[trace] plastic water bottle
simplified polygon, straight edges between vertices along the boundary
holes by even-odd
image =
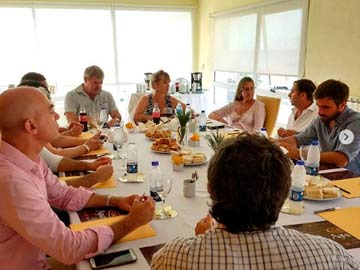
[[[160,110],[158,106],[158,103],[154,103],[152,114],[152,119],[155,124],[159,124],[160,122]]]
[[[261,127],[260,134],[266,138],[268,138],[268,136],[267,131],[265,127],[263,127],[262,129]]]
[[[189,112],[191,112],[191,108],[189,103],[187,103],[186,106],[185,110],[185,114]]]
[[[84,107],[82,107],[80,108],[79,117],[79,121],[83,126],[83,131],[88,131],[88,122],[87,113]]]
[[[306,172],[304,164],[304,161],[300,160],[299,159],[296,163],[295,167],[293,169],[291,176],[292,180],[292,184],[290,189],[289,204],[290,209],[290,213],[299,215],[303,214],[304,210],[303,199],[304,192],[306,179]]]
[[[182,107],[181,103],[179,102],[178,101],[176,108],[176,114],[181,114],[183,110]]]
[[[131,142],[128,147],[127,162],[127,173],[131,178],[131,175],[134,175],[138,173],[138,160],[137,151],[135,143]]]
[[[206,130],[206,124],[207,118],[205,112],[205,110],[201,110],[201,113],[199,117],[199,131],[201,132],[205,132]]]
[[[155,201],[160,202],[161,200],[161,199],[157,191],[158,191],[159,187],[160,180],[162,176],[162,174],[161,170],[159,166],[159,162],[157,161],[152,161],[151,164],[151,169],[148,175],[148,178],[150,190],[150,194]]]
[[[318,140],[313,140],[308,151],[306,163],[306,173],[309,175],[314,176],[314,177],[318,175],[319,168],[320,162],[320,151],[318,143]]]

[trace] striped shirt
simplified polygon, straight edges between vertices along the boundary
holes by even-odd
[[[201,270],[210,269],[227,269],[231,270],[240,269],[330,269],[338,270],[343,269],[360,269],[360,264],[337,243],[325,238],[301,233],[294,230],[286,229],[279,227],[274,227],[269,230],[235,234],[232,234],[223,229],[218,228],[208,231],[205,235],[201,235],[187,239],[179,237],[168,243],[152,257],[151,269],[164,269],[168,270],[183,269]]]
[[[151,115],[153,110],[153,97],[150,93],[150,95],[148,95],[148,104],[144,112],[144,114],[149,115]],[[172,104],[171,100],[170,95],[167,95],[166,98],[166,107],[168,107],[172,108]]]

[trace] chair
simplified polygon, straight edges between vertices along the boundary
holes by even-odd
[[[280,106],[281,99],[279,98],[272,97],[266,96],[261,96],[257,95],[256,99],[264,103],[265,107],[266,114],[264,126],[266,129],[269,136],[271,136],[275,127]]]

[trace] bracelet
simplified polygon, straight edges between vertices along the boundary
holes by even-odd
[[[86,153],[90,151],[90,147],[88,145],[84,144],[81,146],[84,146],[86,150]]]
[[[106,198],[106,206],[110,206],[110,201],[112,197],[111,195],[107,195]]]

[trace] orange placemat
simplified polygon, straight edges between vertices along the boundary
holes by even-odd
[[[78,137],[78,138],[85,139],[85,140],[89,139],[94,136],[94,134],[90,132],[82,132]]]
[[[117,243],[121,243],[139,239],[141,239],[149,237],[156,236],[156,232],[150,224],[148,223],[136,229],[125,236],[116,242]],[[70,226],[73,231],[81,231],[92,227],[112,224],[124,218],[126,216],[117,216],[115,217],[101,219],[75,224],[71,224]]]
[[[339,180],[334,180],[330,183],[342,189],[350,192],[351,193],[342,192],[342,195],[347,198],[351,198],[360,197],[360,177],[356,177],[358,178],[351,178]]]
[[[109,150],[108,150],[105,148],[101,148],[99,149],[90,151],[87,153],[81,156],[101,155],[104,154],[108,154],[110,153]]]
[[[332,223],[353,236],[360,240],[360,207],[348,207],[350,208],[345,208],[339,209],[332,211],[323,212],[318,214],[318,215]]]
[[[90,188],[92,188],[96,189],[97,188],[111,188],[116,187],[116,180],[114,174],[109,178],[109,179],[103,182],[101,182],[97,183]],[[76,179],[82,176],[70,176],[68,177],[60,177],[59,180],[67,182],[67,181],[72,179]]]

